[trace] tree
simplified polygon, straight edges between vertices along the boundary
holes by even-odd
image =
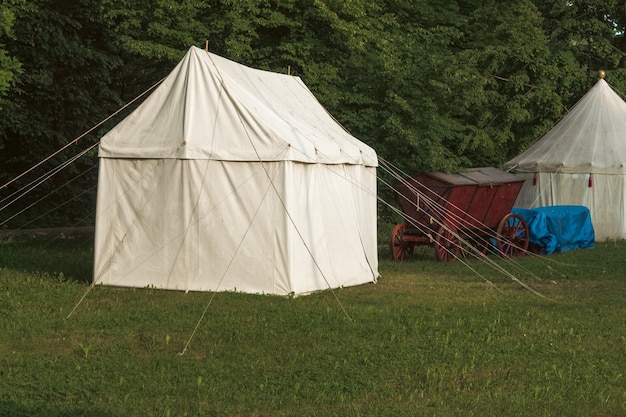
[[[0,122],[0,146],[4,160],[0,179],[7,180],[56,150],[163,78],[191,45],[203,46],[208,39],[210,51],[253,67],[300,76],[324,106],[353,134],[375,148],[380,156],[406,173],[431,170],[456,171],[475,166],[501,164],[539,138],[594,84],[599,69],[607,70],[607,79],[618,92],[626,92],[626,10],[619,0],[575,0],[571,1],[523,0],[512,2],[485,0],[417,2],[406,0],[80,0],[7,0],[0,7],[0,95],[5,94]],[[84,162],[52,180],[59,185],[88,167]],[[77,217],[83,210],[79,203],[59,217]],[[71,199],[80,188],[77,184],[62,192]],[[97,141],[96,133],[85,140],[90,143]]]
[[[0,6],[0,97],[6,93],[8,89],[14,85],[17,78],[21,72],[21,66],[18,60],[11,56],[5,48],[4,44],[6,40],[14,39],[13,26],[15,17],[14,10],[21,1],[15,1],[13,2],[3,2]],[[2,107],[2,103],[0,100],[0,111]]]
[[[543,19],[541,26],[548,40],[549,55],[545,61],[540,72],[541,82],[551,94],[536,97],[533,103],[535,117],[531,118],[527,124],[521,126],[522,131],[516,131],[516,140],[509,145],[507,157],[511,157],[529,146],[551,128],[593,85],[598,79],[599,70],[606,70],[608,74],[607,78],[618,92],[626,92],[626,72],[623,67],[625,52],[624,36],[626,16],[623,1],[613,0],[586,0],[559,2],[540,0],[533,0]]]
[[[103,25],[99,15],[91,12],[98,9],[99,0],[85,0],[73,2],[58,0],[34,0],[15,7],[14,38],[6,43],[7,50],[22,63],[23,72],[19,80],[7,93],[7,98],[0,121],[0,143],[4,156],[2,178],[3,183],[30,168],[65,145],[104,118],[120,101],[116,92],[110,88],[114,74],[123,62],[108,50],[106,29]],[[73,164],[44,184],[32,195],[34,200],[55,190],[55,197],[37,204],[37,210],[25,219],[53,209],[63,202],[68,202],[63,208],[47,219],[52,224],[54,216],[60,221],[80,218],[90,211],[84,207],[95,202],[93,191],[89,200],[72,201],[78,194],[95,185],[95,156]],[[31,175],[24,178],[24,183],[59,165],[71,157],[66,153],[54,158]],[[65,186],[70,180],[87,171],[78,182]],[[97,139],[93,136],[83,139],[82,143],[92,143]],[[75,154],[81,147],[69,149]]]
[[[546,38],[541,28],[541,16],[530,1],[521,1],[512,3],[492,1],[464,2],[460,10],[459,30],[464,34],[453,46],[459,67],[453,86],[457,94],[449,108],[455,118],[462,121],[464,128],[457,137],[455,143],[449,143],[448,147],[456,153],[465,156],[469,166],[498,165],[504,161],[504,150],[518,139],[515,134],[526,133],[521,127],[536,123],[543,113],[535,111],[532,103],[542,97],[546,104],[552,99],[549,85],[543,82],[542,73],[549,55]]]
[[[131,100],[170,72],[175,64],[179,61],[190,46],[202,44],[207,36],[205,25],[199,22],[199,14],[208,7],[205,1],[147,0],[100,0],[98,9],[109,36],[107,46],[124,62],[115,77],[115,89],[119,91],[124,101]]]

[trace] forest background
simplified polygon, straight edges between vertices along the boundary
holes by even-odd
[[[44,183],[33,188],[42,177],[34,171],[14,182],[14,178],[80,136],[70,153],[89,148],[125,114],[100,123],[169,73],[192,44],[204,48],[206,39],[211,52],[253,67],[300,76],[330,113],[354,135],[374,148],[381,157],[408,173],[429,170],[457,171],[478,166],[499,166],[545,134],[597,81],[599,69],[606,71],[606,80],[623,98],[626,91],[626,2],[615,0],[527,0],[509,1],[485,0],[87,0],[0,0],[0,228],[93,224],[97,175],[97,147],[59,172],[53,171],[69,157],[60,153],[39,168],[45,172],[56,172]],[[26,188],[34,190],[18,204],[13,197]]]

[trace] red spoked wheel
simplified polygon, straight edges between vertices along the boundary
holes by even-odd
[[[450,228],[441,226],[435,239],[435,248],[436,256],[439,261],[452,261],[458,258],[460,250],[460,244],[458,236]]]
[[[400,262],[406,259],[410,258],[413,253],[414,245],[410,242],[405,242],[404,237],[406,230],[406,224],[398,224],[394,229],[391,236],[391,252],[394,260]]]
[[[529,245],[529,231],[526,221],[519,215],[514,213],[510,213],[503,218],[500,222],[497,229],[497,249],[502,257],[521,257],[525,255]]]

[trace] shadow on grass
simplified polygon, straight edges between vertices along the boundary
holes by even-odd
[[[83,283],[90,283],[93,275],[93,233],[71,235],[61,233],[54,235],[39,235],[27,234],[16,236],[5,237],[0,240],[0,268],[5,268],[62,280],[66,280]]]

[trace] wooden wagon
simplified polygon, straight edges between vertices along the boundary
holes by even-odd
[[[470,169],[464,173],[450,174],[439,172],[428,172],[415,175],[401,182],[395,187],[403,214],[404,222],[394,227],[391,239],[392,258],[401,261],[411,256],[416,245],[431,245],[435,247],[437,258],[442,261],[453,260],[470,249],[485,253],[490,248],[504,256],[515,257],[523,256],[528,248],[529,236],[528,227],[522,216],[510,213],[524,180],[512,174],[490,167]]]

